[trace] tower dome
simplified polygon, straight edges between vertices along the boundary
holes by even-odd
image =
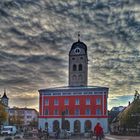
[[[70,54],[71,52],[71,51],[76,49],[77,48],[83,49],[86,55],[87,51],[87,46],[85,45],[86,44],[78,40],[77,42],[73,43],[72,48],[71,46]]]

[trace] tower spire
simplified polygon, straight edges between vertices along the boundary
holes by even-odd
[[[4,87],[4,94],[6,94],[6,89]]]
[[[78,42],[80,42],[80,30],[78,33]]]

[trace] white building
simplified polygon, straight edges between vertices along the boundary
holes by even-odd
[[[25,106],[25,108],[21,108],[13,107],[14,108],[10,108],[9,111],[9,123],[16,125],[18,124],[16,123],[20,123],[22,126],[26,126],[28,125],[32,122],[35,121],[33,122],[37,122],[38,120],[38,112],[34,109],[30,108],[26,108]],[[18,122],[15,121],[18,120]]]

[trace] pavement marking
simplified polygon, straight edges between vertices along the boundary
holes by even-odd
[[[105,139],[110,140],[120,140],[120,138],[114,138],[107,136],[105,136]],[[128,139],[124,139],[126,138],[122,139],[123,140],[130,140]]]
[[[104,137],[107,138],[109,140],[120,140],[118,139],[106,136]]]

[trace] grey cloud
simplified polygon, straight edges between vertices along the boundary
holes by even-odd
[[[140,11],[137,7],[140,5],[139,0],[101,0],[97,3],[91,0],[85,1],[81,1],[81,10],[79,1],[71,0],[64,1],[50,0],[44,0],[40,1],[36,0],[10,0],[6,1],[2,0],[0,3],[0,63],[0,88],[9,87],[9,95],[12,99],[11,103],[14,104],[14,100],[12,94],[18,95],[23,94],[26,92],[33,93],[37,92],[39,88],[44,88],[56,86],[67,85],[68,77],[68,53],[73,42],[77,40],[77,32],[81,30],[81,41],[85,42],[88,46],[89,68],[89,84],[91,85],[110,86],[110,95],[132,94],[134,90],[139,88],[140,50],[139,42],[140,34],[140,22],[139,15]],[[25,99],[17,96],[20,101]],[[36,98],[31,101],[36,104]]]

